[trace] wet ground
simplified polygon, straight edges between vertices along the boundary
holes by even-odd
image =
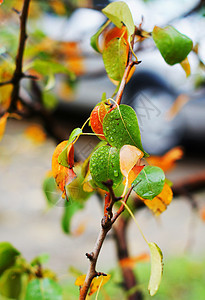
[[[10,241],[29,260],[41,253],[50,253],[50,259],[49,266],[61,275],[66,273],[69,266],[73,265],[83,271],[87,270],[87,260],[84,254],[91,251],[99,230],[102,212],[96,197],[92,196],[87,203],[85,210],[77,213],[73,219],[72,226],[74,232],[82,222],[86,225],[84,234],[76,237],[71,237],[64,234],[61,229],[60,220],[63,210],[62,206],[47,210],[46,202],[42,190],[42,182],[46,173],[51,167],[51,158],[56,144],[50,139],[41,144],[35,144],[25,137],[24,131],[30,125],[23,121],[19,122],[10,120],[7,127],[6,133],[0,145],[0,241]],[[191,255],[204,256],[205,242],[204,230],[205,225],[197,213],[193,213],[191,206],[185,197],[181,197],[172,203],[166,212],[157,220],[145,209],[141,210],[136,216],[147,239],[156,242],[161,248],[165,257],[172,255],[181,255],[187,250]],[[183,161],[179,162],[177,168],[168,176],[173,181],[193,174],[205,168],[205,161],[195,158],[190,160],[185,157]],[[100,270],[107,270],[116,264],[114,245],[110,238],[104,244],[98,265]],[[129,231],[129,243],[131,254],[136,255],[148,250],[135,224],[131,224]],[[93,140],[83,138],[83,144],[79,145],[77,151],[83,155],[92,146]],[[205,191],[193,195],[202,207],[205,202]]]

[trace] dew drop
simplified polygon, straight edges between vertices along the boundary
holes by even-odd
[[[114,176],[117,177],[118,177],[118,171],[116,170],[114,170]]]
[[[113,141],[114,140],[113,137],[110,137],[110,140]]]

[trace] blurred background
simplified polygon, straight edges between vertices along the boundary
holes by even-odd
[[[21,95],[27,105],[21,107],[23,120],[9,119],[4,136],[0,144],[0,241],[10,241],[29,260],[41,253],[49,253],[50,257],[49,265],[62,279],[72,283],[75,281],[68,270],[71,265],[85,273],[88,265],[85,253],[91,250],[98,234],[102,212],[101,207],[95,194],[87,201],[85,209],[75,214],[72,219],[70,236],[63,233],[60,222],[64,209],[63,205],[58,205],[48,208],[43,189],[43,183],[47,173],[51,168],[52,155],[57,143],[68,138],[71,131],[77,126],[81,127],[94,107],[100,100],[103,92],[110,98],[116,89],[105,73],[102,57],[90,47],[90,38],[107,19],[100,11],[110,1],[65,1],[42,1],[32,0],[28,24],[28,38],[24,61],[24,70],[38,76],[42,80],[29,82],[22,80]],[[139,65],[126,87],[122,102],[132,106],[137,113],[144,149],[151,154],[161,156],[175,147],[180,146],[184,154],[166,176],[172,181],[176,197],[166,211],[157,219],[146,209],[141,209],[136,216],[147,239],[156,242],[162,250],[165,258],[164,281],[156,299],[205,299],[204,279],[205,247],[204,229],[205,213],[205,92],[205,30],[205,1],[185,0],[178,1],[172,0],[126,0],[133,14],[134,23],[138,26],[142,21],[142,28],[149,32],[156,25],[163,27],[169,23],[193,40],[194,51],[188,56],[191,68],[191,74],[188,78],[179,64],[171,67],[164,62],[152,39],[147,40],[135,48],[138,59],[143,62]],[[0,82],[9,79],[14,68],[18,42],[19,27],[18,12],[22,6],[22,0],[5,1],[0,7]],[[117,263],[115,249],[112,239],[108,238],[105,243],[98,264],[98,269],[107,272],[111,269],[115,269]],[[131,256],[149,252],[135,225],[130,223],[128,237]],[[98,141],[96,137],[82,137],[76,145],[76,159],[84,161]],[[0,87],[0,114],[8,103],[9,86]],[[141,263],[136,268],[139,272],[142,286],[146,286],[145,274],[149,273],[149,264]],[[77,287],[70,299],[74,299]],[[189,295],[185,290],[189,284]],[[59,68],[58,64],[63,65],[65,69]]]

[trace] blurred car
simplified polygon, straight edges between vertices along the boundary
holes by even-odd
[[[152,41],[147,41],[147,50],[144,48],[136,54],[143,63],[138,66],[134,75],[126,87],[122,102],[132,106],[135,110],[137,114],[142,137],[142,142],[146,151],[155,154],[160,154],[176,145],[200,142],[204,142],[202,138],[205,134],[205,120],[204,115],[205,107],[204,90],[199,93],[195,93],[193,87],[194,76],[186,79],[181,67],[177,65],[171,67],[166,65],[158,50],[157,52]],[[87,116],[95,105],[100,101],[103,91],[109,97],[113,94],[115,87],[106,76],[102,59],[100,55],[94,52],[90,45],[90,38],[106,20],[105,16],[99,11],[85,8],[79,8],[73,13],[69,19],[48,14],[42,21],[42,27],[46,34],[55,40],[64,41],[74,41],[79,44],[84,60],[83,60],[85,72],[82,76],[79,76],[73,101],[69,103],[61,101],[55,113],[60,114],[70,115],[81,118]],[[188,0],[180,1],[148,1],[148,4],[143,1],[127,0],[134,17],[135,24],[141,23],[141,16],[143,13],[144,19],[143,25],[146,29],[151,30],[155,24],[162,26],[168,24],[169,20],[173,20],[172,24],[180,31],[190,36],[195,42],[199,40],[202,41],[202,51],[205,43],[205,34],[197,28],[204,26],[205,18],[199,18],[198,15],[192,15],[184,19],[179,17],[193,8],[200,1],[192,1]],[[167,111],[171,108],[178,95],[185,93],[191,99],[175,117],[170,121],[166,120]],[[197,60],[191,53],[189,58],[194,73],[197,66]],[[102,7],[107,5],[109,1],[99,1]]]

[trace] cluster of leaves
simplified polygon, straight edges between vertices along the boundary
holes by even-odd
[[[42,268],[42,264],[47,262],[49,257],[45,254],[39,256],[35,258],[29,263],[22,257],[21,253],[8,242],[1,242],[0,245],[0,296],[5,298],[33,300],[38,299],[55,299],[62,300],[62,290],[60,285],[58,284],[56,276],[51,270]]]

